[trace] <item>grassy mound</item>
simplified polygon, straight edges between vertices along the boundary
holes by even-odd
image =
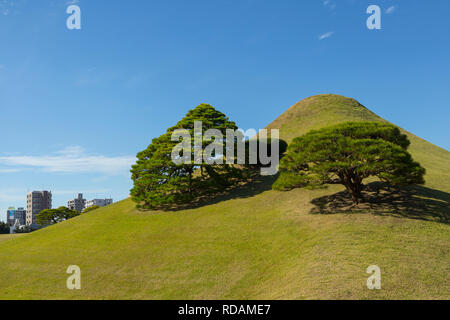
[[[362,299],[375,298],[410,299],[450,298],[449,272],[450,210],[450,153],[410,134],[412,155],[427,169],[427,185],[394,191],[390,194],[382,194],[380,202],[357,208],[349,206],[342,187],[336,186],[321,190],[295,190],[288,192],[270,191],[273,177],[267,177],[259,182],[234,191],[230,194],[200,207],[172,212],[138,211],[128,199],[37,232],[8,239],[0,238],[0,298],[39,299],[288,299]],[[352,99],[331,95],[321,95],[306,99],[292,107],[268,127],[281,129],[281,138],[288,140],[311,129],[350,120],[384,121]],[[66,289],[66,270],[69,265],[79,265],[82,272],[82,290],[74,291]],[[373,291],[366,288],[366,267],[378,264],[382,273],[382,289]],[[377,193],[377,184],[373,183],[370,189]]]

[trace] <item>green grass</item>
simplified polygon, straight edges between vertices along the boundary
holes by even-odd
[[[449,273],[450,269],[450,228],[445,218],[449,216],[450,168],[450,153],[415,137],[411,152],[428,170],[426,186],[411,189],[407,198],[375,207],[348,208],[344,205],[331,213],[319,210],[319,204],[328,197],[339,195],[343,188],[336,186],[319,190],[295,190],[288,192],[270,191],[271,177],[261,183],[242,188],[212,203],[197,208],[172,212],[149,211],[145,212],[136,210],[133,203],[128,199],[37,232],[10,239],[0,238],[0,298],[7,299],[275,299],[437,299],[450,299]],[[334,98],[343,110],[321,109],[316,114],[297,109],[303,106],[292,107],[289,112],[309,116],[311,127],[331,124],[348,116],[353,120],[363,119],[370,111],[349,105],[347,111],[344,97],[318,96],[318,100]],[[66,288],[66,270],[69,265],[79,265],[82,272],[82,290],[72,291]],[[366,268],[373,264],[380,266],[382,273],[382,289],[373,291],[366,288]],[[285,113],[278,124],[285,140],[296,135],[294,121],[304,121]],[[306,119],[298,131],[308,130]],[[362,115],[359,119],[351,118],[355,113]]]
[[[23,234],[0,234],[0,242],[1,242],[12,239],[18,237],[19,237]]]

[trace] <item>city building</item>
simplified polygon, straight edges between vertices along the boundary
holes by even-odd
[[[26,211],[25,209],[20,207],[17,209],[13,208],[15,207],[12,207],[8,208],[7,213],[6,222],[11,226],[15,225],[15,224],[17,220],[20,225],[25,225],[26,223]]]
[[[103,207],[109,205],[113,203],[113,199],[94,199],[90,200],[87,200],[85,204],[85,209],[94,206],[98,206]]]
[[[6,223],[10,226],[12,226],[14,223],[15,211],[15,207],[9,207],[6,214]]]
[[[83,194],[79,193],[77,198],[68,201],[68,208],[72,210],[75,210],[81,213],[84,210],[86,201],[87,200],[83,199]]]
[[[42,211],[46,209],[52,209],[52,193],[48,191],[34,191],[27,193],[27,201],[26,220],[26,224],[30,226],[31,225],[36,225],[36,215]]]

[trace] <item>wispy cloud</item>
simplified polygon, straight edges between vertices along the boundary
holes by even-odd
[[[0,202],[10,202],[21,201],[25,199],[27,190],[26,189],[16,188],[0,188]]]
[[[8,16],[11,12],[15,4],[14,3],[14,2],[7,0],[0,0],[0,13],[5,16]]]
[[[327,8],[331,10],[334,10],[336,7],[336,3],[335,5],[334,1],[330,0],[323,0],[323,5],[326,9]]]
[[[392,6],[388,7],[385,11],[386,14],[391,14],[395,11],[397,7],[395,6]]]
[[[319,35],[318,39],[321,40],[327,39],[327,38],[331,37],[334,33],[334,31],[332,31]]]
[[[37,156],[0,156],[0,164],[8,167],[0,169],[6,172],[11,172],[11,170],[21,171],[31,169],[29,168],[39,169],[46,172],[63,173],[97,173],[109,175],[127,174],[132,164],[136,161],[135,157],[129,156],[118,156],[116,157],[100,155],[93,155],[87,154],[83,148],[78,146],[70,146],[51,155]]]
[[[106,194],[112,191],[109,189],[81,189],[83,190],[83,194]],[[52,194],[55,195],[76,195],[81,191],[79,190],[57,190],[53,191],[52,189]]]
[[[14,173],[19,172],[24,170],[20,169],[17,169],[18,168],[14,169],[0,169],[0,173]]]

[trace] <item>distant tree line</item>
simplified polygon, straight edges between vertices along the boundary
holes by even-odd
[[[80,215],[79,211],[69,209],[69,208],[62,206],[56,209],[48,209],[41,211],[38,215],[37,213],[36,219],[37,223],[42,226],[46,226],[58,223],[72,218]]]
[[[0,221],[0,234],[8,234],[10,233],[10,229],[9,224],[4,222]]]
[[[85,209],[84,209],[82,213],[87,213],[97,209],[101,208],[100,206],[96,205],[92,206],[91,206]]]

